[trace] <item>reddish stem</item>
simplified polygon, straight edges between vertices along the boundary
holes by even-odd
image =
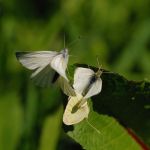
[[[126,128],[128,132],[137,143],[141,146],[142,150],[150,150],[150,149],[138,136],[134,133],[132,129],[128,128]]]

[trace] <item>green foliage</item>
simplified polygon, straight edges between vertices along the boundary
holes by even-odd
[[[150,106],[150,83],[144,81],[142,82],[129,81],[117,74],[113,73],[105,74],[104,72],[102,75],[103,86],[102,91],[99,95],[93,97],[91,101],[93,105],[91,107],[90,114],[88,120],[92,124],[94,128],[93,128],[85,121],[82,122],[74,126],[74,130],[67,133],[79,143],[86,149],[105,149],[114,149],[116,150],[122,147],[121,149],[137,150],[142,148],[136,142],[126,130],[131,129],[134,134],[140,139],[144,141],[146,145],[150,145],[150,122],[149,118],[150,114],[150,110],[148,106]],[[100,134],[95,130],[98,129]],[[83,66],[82,64],[77,66]]]
[[[62,113],[62,108],[58,108],[60,109],[54,114],[46,118],[46,120],[45,120],[43,129],[40,142],[41,144],[39,150],[55,150],[57,146],[59,137],[60,132],[59,134],[59,132],[61,127]]]
[[[150,114],[150,110],[145,108],[145,107],[150,105],[150,100],[149,102],[150,94],[150,83],[145,81],[139,82],[133,81],[129,81],[124,78],[123,77],[116,74],[108,74],[104,76],[103,77],[103,90],[99,95],[94,98],[94,102],[93,109],[101,114],[108,114],[111,116],[115,117],[123,125],[127,128],[129,128],[133,129],[133,131],[149,145],[150,143],[150,136],[149,138],[150,132],[150,120],[148,119]]]
[[[114,149],[120,149],[124,144],[129,145],[133,142],[133,147],[139,147],[127,133],[125,128],[130,128],[148,145],[150,145],[150,124],[149,120],[150,112],[149,94],[150,88],[149,82],[150,76],[150,46],[149,42],[150,36],[150,17],[149,0],[139,0],[135,1],[125,0],[121,1],[101,0],[94,0],[90,1],[82,0],[78,1],[70,0],[59,1],[49,0],[31,0],[6,0],[0,2],[0,96],[0,150],[23,150],[70,149],[73,147],[76,149],[81,149],[77,142],[85,148],[92,146],[92,143],[97,142],[101,138],[100,142],[103,146],[114,139]],[[48,89],[35,88],[29,78],[29,71],[23,68],[17,61],[14,54],[17,51],[52,50],[59,50],[63,48],[63,44],[64,32],[66,35],[66,45],[77,39],[79,35],[81,38],[68,47],[70,56],[69,65],[75,63],[84,63],[90,65],[97,66],[96,56],[98,55],[101,65],[108,70],[124,75],[129,81],[116,74],[107,74],[102,75],[103,83],[103,88],[101,94],[91,99],[91,110],[89,118],[90,122],[99,129],[102,134],[98,135],[85,121],[75,126],[74,130],[67,133],[73,138],[71,138],[61,132],[62,100],[65,104],[68,98],[61,94],[59,90],[55,87]],[[141,80],[144,82],[134,82],[129,80]],[[89,137],[86,137],[85,130],[87,134],[93,134]],[[107,123],[110,127],[103,128]],[[89,146],[86,140],[92,142]],[[98,137],[96,141],[92,139]],[[106,149],[111,148],[106,145]]]
[[[0,104],[0,150],[12,150],[17,148],[17,145],[19,141],[22,134],[23,118],[22,120],[23,114],[21,107],[18,96],[16,96],[16,93],[9,93],[9,95],[4,95],[1,97]],[[9,140],[9,145],[8,143]]]
[[[114,119],[113,118],[106,115],[100,115],[95,112],[91,111],[89,117],[89,121],[94,127],[98,129],[100,133],[98,133],[95,129],[88,125],[88,124],[86,121],[82,122],[77,125],[75,125],[75,127],[73,131],[68,133],[70,136],[83,146],[84,149],[91,150],[96,150],[100,149],[105,150],[119,150],[120,148],[123,150],[127,149],[130,150],[141,150],[141,147],[136,143],[122,126]]]

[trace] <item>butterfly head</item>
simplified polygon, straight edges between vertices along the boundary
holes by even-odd
[[[68,56],[68,50],[69,49],[65,48],[60,52],[62,53],[64,58],[67,58]]]
[[[97,72],[96,71],[95,75],[98,79],[102,74],[103,73],[100,68],[99,68]]]

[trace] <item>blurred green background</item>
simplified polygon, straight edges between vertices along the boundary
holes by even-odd
[[[34,149],[44,150],[63,149],[63,142],[60,140],[63,135],[61,128],[63,109],[61,105],[62,101],[62,96],[58,88],[54,87],[50,89],[42,89],[35,87],[29,78],[30,72],[28,71],[19,64],[15,57],[15,51],[22,51],[49,50],[61,50],[64,46],[64,33],[66,38],[66,45],[68,45],[74,41],[69,47],[70,59],[69,64],[78,63],[85,63],[91,65],[98,66],[96,59],[98,56],[100,63],[105,69],[122,74],[128,79],[135,80],[150,80],[150,0],[135,0],[137,1],[125,0],[120,1],[118,0],[91,0],[93,1],[82,0],[78,1],[74,0],[16,0],[1,0],[0,3],[0,150],[36,150]]]

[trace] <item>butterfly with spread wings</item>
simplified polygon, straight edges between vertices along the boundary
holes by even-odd
[[[46,51],[28,52],[16,52],[16,56],[20,63],[25,67],[30,70],[31,70],[35,71],[31,74],[31,78],[35,83],[35,84],[42,87],[46,87],[51,85],[53,78],[56,72],[67,81],[68,81],[68,79],[66,75],[66,71],[68,62],[69,55],[68,54],[68,49],[65,48],[59,52],[53,51]]]

